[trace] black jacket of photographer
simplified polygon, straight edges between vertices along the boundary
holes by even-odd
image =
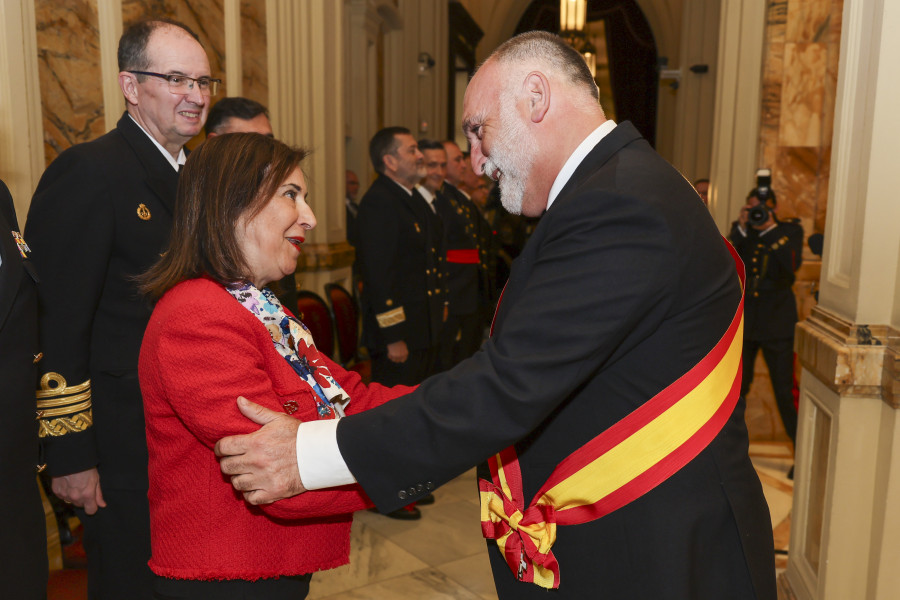
[[[796,301],[792,289],[796,272],[802,261],[803,229],[796,220],[779,221],[776,217],[775,224],[761,232],[751,226],[741,227],[737,221],[733,222],[729,238],[746,266],[745,316],[744,339],[761,341],[793,337],[794,327],[798,320]]]

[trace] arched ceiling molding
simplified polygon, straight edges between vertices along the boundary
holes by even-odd
[[[680,35],[684,0],[635,0],[646,17],[655,39],[659,55],[667,57],[670,65],[677,67],[680,43]]]

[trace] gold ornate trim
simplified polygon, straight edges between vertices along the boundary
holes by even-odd
[[[61,408],[56,408],[48,410],[44,410],[40,411],[40,418],[45,419],[53,417],[76,414],[91,409],[91,400],[89,399],[78,404],[65,406]]]
[[[80,394],[76,394],[72,396],[67,396],[43,400],[38,400],[36,403],[38,409],[44,409],[56,407],[91,399],[91,391],[89,390]]]
[[[79,394],[79,393],[90,390],[90,379],[73,386],[68,386],[66,380],[61,374],[54,372],[48,372],[43,375],[40,382],[41,389],[36,392],[36,398],[54,398],[63,395]],[[50,385],[54,383],[57,385]]]
[[[385,328],[396,325],[405,321],[405,312],[402,306],[386,312],[375,315],[380,328]]]
[[[43,420],[39,420],[39,437],[57,437],[73,433],[78,433],[84,431],[92,426],[92,411],[90,409],[69,417],[61,417],[57,419]]]

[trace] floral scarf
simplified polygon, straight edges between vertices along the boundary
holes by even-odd
[[[286,313],[277,297],[267,288],[259,289],[249,282],[226,286],[226,289],[232,296],[261,321],[268,331],[278,352],[294,370],[314,391],[319,419],[332,419],[344,416],[344,408],[350,401],[349,397],[334,379],[315,346],[310,332],[302,322]],[[288,414],[292,414],[300,408],[295,400],[289,400],[282,405]]]

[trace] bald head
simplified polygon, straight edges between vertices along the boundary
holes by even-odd
[[[558,36],[544,31],[530,31],[514,37],[497,48],[488,59],[503,67],[502,71],[511,75],[516,71],[538,67],[555,74],[568,83],[576,90],[580,90],[595,103],[599,103],[599,89],[583,57]]]
[[[512,213],[538,217],[546,207],[550,188],[565,162],[586,137],[606,120],[598,101],[597,88],[582,57],[557,36],[544,32],[530,32],[517,36],[500,46],[476,72],[466,90],[463,112],[463,129],[470,143],[472,169],[479,175],[484,173],[499,183],[504,207]]]

